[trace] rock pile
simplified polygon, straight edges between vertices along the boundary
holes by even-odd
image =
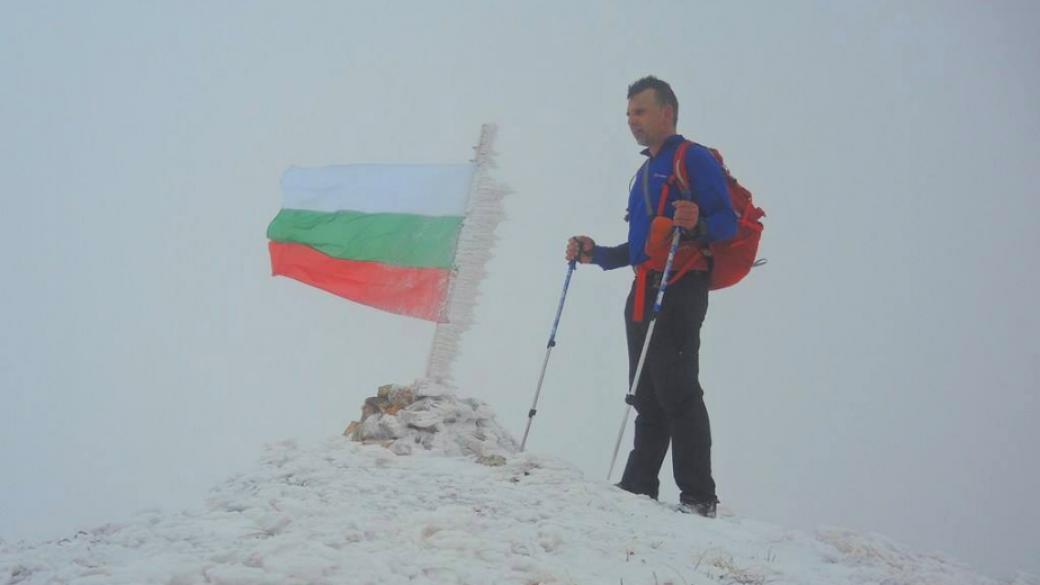
[[[391,384],[380,387],[376,396],[367,398],[362,408],[362,420],[349,423],[344,435],[356,441],[381,444],[400,455],[410,454],[416,449],[440,452],[447,455],[474,456],[486,464],[501,464],[505,456],[517,452],[518,445],[508,432],[499,425],[491,408],[476,399],[462,399],[436,388],[417,383],[407,386]]]

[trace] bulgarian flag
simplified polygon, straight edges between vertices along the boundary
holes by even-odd
[[[349,165],[314,168],[291,168],[282,179],[283,207],[267,229],[273,274],[286,276],[342,297],[389,312],[435,321],[446,321],[445,309],[460,235],[463,226],[475,170],[475,164],[429,165]]]
[[[267,228],[271,274],[285,276],[368,306],[437,323],[423,380],[450,387],[452,361],[457,358],[462,335],[473,324],[473,310],[495,240],[495,229],[503,216],[501,202],[510,189],[492,179],[489,172],[494,165],[492,145],[497,128],[491,123],[480,128],[480,141],[469,164],[347,164],[331,167],[289,169],[282,178],[282,208]]]
[[[503,217],[502,201],[509,189],[491,178],[488,170],[494,166],[492,144],[497,130],[493,124],[484,124],[473,161],[461,164],[363,164],[289,169],[282,178],[283,204],[267,231],[273,275],[286,276],[347,299],[385,311],[436,322],[425,380],[450,386],[452,364],[456,358],[462,334],[472,325],[479,285],[492,254],[495,229]]]

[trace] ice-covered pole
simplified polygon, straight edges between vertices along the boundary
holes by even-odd
[[[504,216],[502,201],[508,189],[490,178],[489,170],[494,167],[493,143],[498,128],[493,124],[483,124],[473,162],[475,166],[468,199],[467,209],[457,244],[454,265],[449,283],[449,292],[433,337],[424,382],[449,388],[453,386],[452,367],[457,357],[462,335],[472,324],[480,283],[486,275],[485,265],[490,260],[495,239],[494,231]]]

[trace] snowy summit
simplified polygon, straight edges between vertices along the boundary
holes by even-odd
[[[403,392],[404,387],[384,387],[382,411],[370,398],[364,417],[348,434],[305,446],[289,440],[268,447],[257,466],[215,488],[203,508],[175,514],[146,512],[125,523],[109,524],[52,542],[0,544],[0,585],[54,584],[273,585],[565,584],[684,585],[717,583],[827,585],[876,583],[921,584],[997,584],[943,557],[914,553],[883,538],[834,529],[808,534],[757,522],[730,512],[715,520],[676,512],[672,507],[583,477],[574,467],[546,455],[516,452],[516,442],[497,425],[487,405],[441,393]],[[360,441],[364,431],[380,436]]]

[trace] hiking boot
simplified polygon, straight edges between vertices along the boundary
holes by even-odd
[[[703,502],[682,502],[679,507],[679,511],[685,513],[697,514],[706,518],[716,518],[717,506],[717,501],[705,501]]]

